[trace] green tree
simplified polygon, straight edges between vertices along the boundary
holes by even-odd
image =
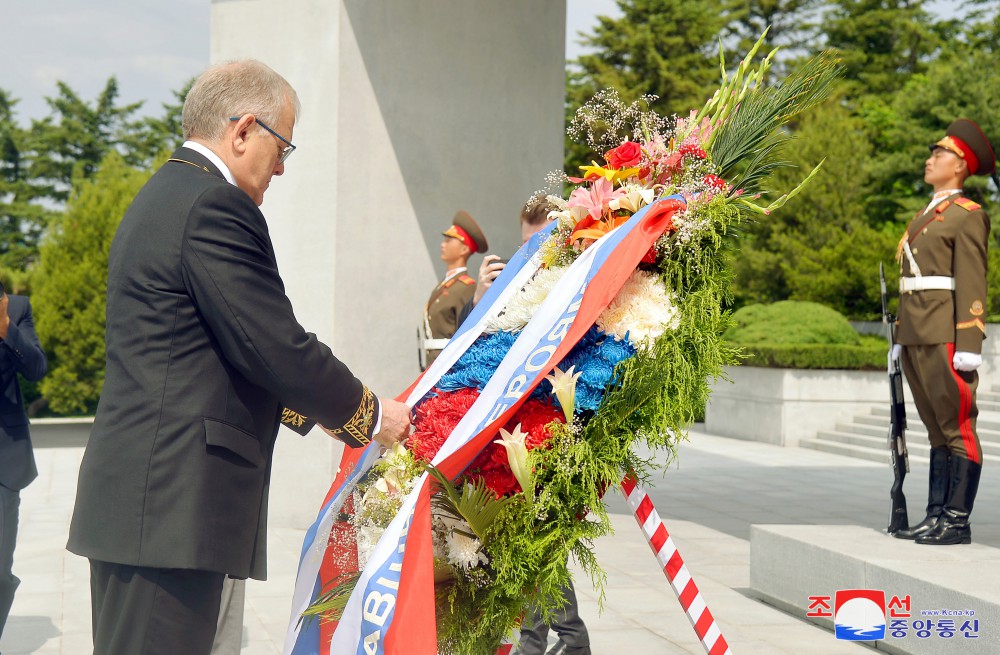
[[[738,40],[734,53],[746,52],[751,48],[763,32],[767,29],[767,42],[760,48],[764,56],[779,46],[783,51],[776,56],[777,64],[773,73],[785,73],[784,67],[780,64],[791,56],[807,54],[814,48],[818,27],[814,20],[818,10],[826,0],[749,0],[736,6],[729,29]]]
[[[148,141],[142,136],[143,122],[134,116],[141,106],[142,102],[118,106],[119,89],[115,78],[111,77],[92,105],[84,100],[64,82],[58,82],[58,95],[46,99],[52,111],[52,115],[32,122],[27,143],[28,175],[40,194],[58,203],[66,201],[75,175],[91,178],[108,152],[117,151],[129,165],[142,167],[149,164],[151,157]]]
[[[833,0],[829,11],[822,22],[827,47],[838,53],[845,68],[845,77],[851,98],[883,98],[898,92],[909,76],[924,72],[945,41],[941,35],[956,27],[957,20],[937,21],[927,9],[928,0]]]
[[[126,209],[151,173],[130,167],[116,152],[110,152],[90,179],[79,173],[73,182],[73,190],[65,211],[54,220],[42,246],[36,293],[32,296],[38,333],[50,360],[49,375],[41,382],[41,390],[52,411],[58,414],[93,412],[102,390],[105,364],[104,336],[108,255],[112,238]]]
[[[24,293],[29,285],[23,273],[34,260],[37,253],[37,241],[51,212],[41,205],[33,202],[38,194],[28,178],[28,166],[23,153],[26,134],[17,124],[15,110],[16,100],[0,88],[0,269],[8,289]]]
[[[747,226],[734,261],[736,280],[734,294],[737,304],[768,303],[788,299],[820,302],[852,318],[872,318],[880,308],[877,268],[880,261],[889,265],[898,236],[892,230],[872,227],[862,217],[867,182],[863,171],[871,153],[862,122],[837,101],[830,101],[807,113],[797,127],[796,137],[786,149],[785,156],[796,167],[777,170],[771,184],[777,188],[791,188],[803,174],[824,159],[823,167],[803,193],[792,199],[776,213]]]

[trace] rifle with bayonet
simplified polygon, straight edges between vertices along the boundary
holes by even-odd
[[[890,521],[887,531],[890,535],[909,527],[906,502],[903,490],[903,483],[909,468],[908,454],[905,437],[906,424],[905,401],[903,394],[902,373],[899,358],[892,357],[895,344],[895,317],[889,313],[888,308],[884,268],[881,262],[879,268],[882,308],[882,320],[885,327],[889,344],[888,375],[890,386],[890,424],[888,436],[888,443],[894,477],[894,481],[890,491],[891,505]]]

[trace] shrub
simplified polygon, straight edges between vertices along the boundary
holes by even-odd
[[[860,338],[847,319],[837,311],[818,303],[802,301],[782,301],[767,305],[750,305],[737,310],[732,316],[734,324],[724,335],[727,340],[741,345],[756,344],[832,344],[859,345]]]
[[[858,335],[844,316],[832,309],[816,303],[797,301],[783,301],[770,305],[753,305],[742,308],[733,314],[734,325],[725,334],[725,338],[743,351],[744,365],[773,368],[877,370],[885,369],[887,344],[883,338]]]

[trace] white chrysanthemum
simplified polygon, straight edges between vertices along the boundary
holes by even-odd
[[[453,565],[467,570],[489,562],[488,558],[480,551],[481,543],[478,539],[469,537],[457,532],[452,532],[447,536],[446,544],[448,561]]]
[[[524,327],[561,277],[567,272],[568,266],[554,269],[541,269],[534,276],[519,292],[513,295],[500,315],[489,320],[485,327],[485,333],[495,333],[501,331],[518,332]]]
[[[602,330],[620,340],[628,333],[630,342],[639,347],[649,347],[655,339],[668,329],[673,330],[679,326],[679,312],[672,302],[672,294],[668,293],[663,284],[655,275],[644,271],[635,271],[625,283],[615,298],[597,320],[596,325]]]

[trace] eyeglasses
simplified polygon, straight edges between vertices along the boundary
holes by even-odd
[[[278,164],[283,164],[297,147],[275,131],[258,118],[255,116],[255,122],[286,145],[282,149],[278,159]],[[240,120],[241,116],[230,117],[230,122]]]

